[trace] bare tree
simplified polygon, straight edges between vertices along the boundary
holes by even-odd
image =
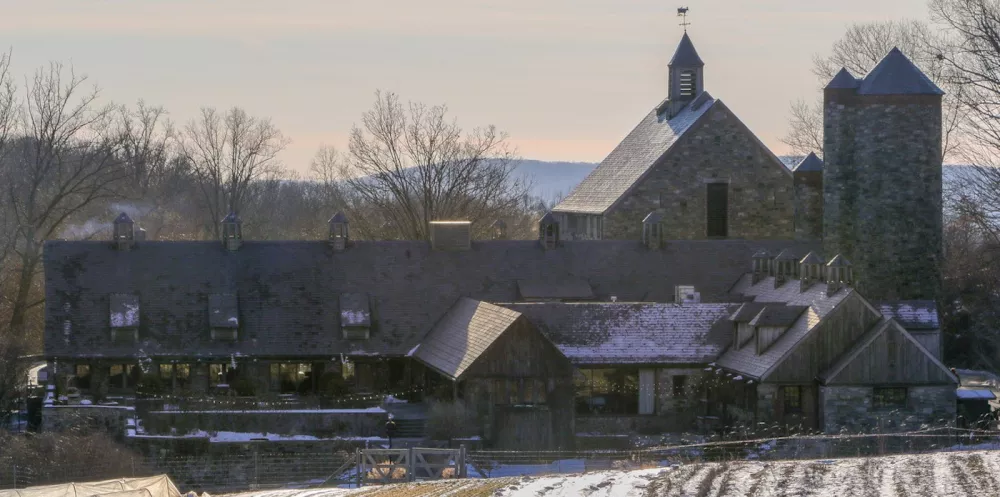
[[[341,185],[381,219],[383,237],[401,239],[429,239],[428,224],[432,220],[461,219],[472,221],[474,225],[492,221],[502,213],[519,205],[528,191],[528,184],[513,173],[518,161],[506,141],[506,135],[492,126],[477,128],[466,134],[453,120],[448,120],[445,106],[428,107],[412,102],[405,109],[395,94],[376,92],[375,106],[363,115],[361,126],[352,129],[348,155],[344,161],[340,176]]]
[[[240,108],[232,108],[223,115],[211,108],[203,108],[200,117],[187,125],[180,141],[182,155],[190,164],[198,182],[205,208],[204,229],[217,238],[221,235],[218,221],[229,212],[240,213],[255,181],[275,177],[281,173],[281,167],[277,157],[289,142],[269,119],[253,117]]]
[[[95,203],[117,197],[116,186],[121,175],[117,155],[119,138],[110,132],[113,107],[97,105],[98,88],[85,89],[86,76],[78,76],[70,69],[66,71],[61,64],[53,63],[46,68],[39,69],[31,82],[26,84],[24,100],[20,101],[14,133],[16,139],[9,141],[0,172],[5,196],[4,203],[9,206],[14,239],[12,249],[15,257],[6,261],[6,268],[16,271],[10,308],[10,331],[20,336],[25,334],[26,314],[43,302],[37,276],[40,266],[43,240],[54,238],[68,219]]]
[[[851,25],[842,38],[835,42],[828,56],[815,55],[813,71],[821,88],[827,84],[841,68],[845,68],[859,78],[871,71],[893,47],[897,47],[909,57],[934,81],[945,89],[943,124],[943,149],[945,157],[954,156],[957,151],[961,108],[958,104],[959,87],[954,87],[945,76],[945,66],[938,56],[940,40],[927,25],[921,22],[904,20],[870,22]],[[822,98],[821,94],[813,105],[801,100],[791,103],[789,131],[781,140],[797,154],[805,155],[810,152],[823,153],[823,119]]]

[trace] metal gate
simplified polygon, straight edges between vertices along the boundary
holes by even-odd
[[[417,480],[433,480],[445,478],[462,478],[467,477],[465,445],[457,449],[413,448],[399,449],[359,449],[357,453],[357,486],[365,485],[410,482]]]

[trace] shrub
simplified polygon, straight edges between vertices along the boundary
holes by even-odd
[[[238,377],[230,386],[235,392],[237,396],[246,397],[251,397],[255,395],[256,388],[254,383],[251,379],[244,377]]]
[[[341,397],[347,394],[349,390],[341,374],[332,372],[327,372],[320,377],[319,386],[320,393],[325,396],[331,398]]]
[[[475,413],[469,409],[461,402],[434,402],[429,406],[426,428],[426,435],[433,440],[450,440],[454,438],[471,436],[476,435],[477,429]]]
[[[0,473],[12,476],[16,465],[20,485],[32,486],[63,483],[82,480],[98,480],[131,476],[135,467],[133,463],[140,460],[138,455],[124,446],[117,443],[107,434],[95,433],[85,435],[54,433],[46,433],[26,435],[9,435],[0,430]]]

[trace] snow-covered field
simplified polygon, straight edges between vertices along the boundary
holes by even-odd
[[[400,497],[423,496],[476,496],[515,497],[520,496],[591,497],[648,496],[814,496],[822,497],[875,496],[983,496],[1000,495],[1000,450],[826,460],[761,462],[755,461],[696,464],[630,471],[607,471],[579,474],[534,477],[452,480],[373,487],[351,490],[329,489],[268,491],[240,494],[241,497],[294,497],[385,496]]]

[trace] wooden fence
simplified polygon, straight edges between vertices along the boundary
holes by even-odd
[[[356,454],[357,464],[357,486],[365,485],[410,482],[417,480],[433,480],[445,478],[463,478],[467,476],[466,449],[463,444],[457,449],[414,448],[392,449],[359,449]]]

